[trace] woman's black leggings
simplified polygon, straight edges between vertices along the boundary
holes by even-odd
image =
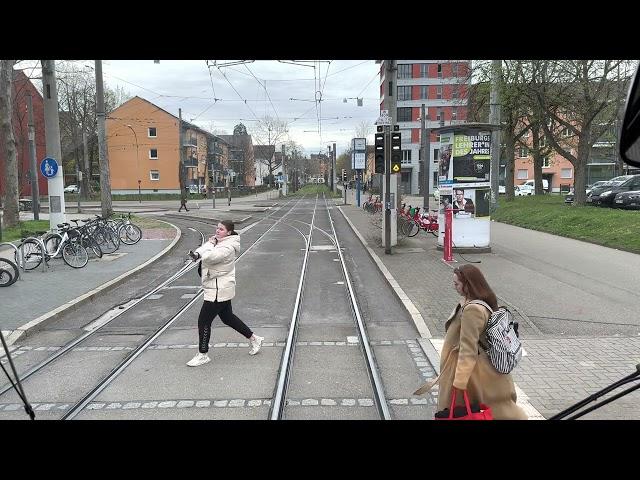
[[[201,308],[198,320],[199,342],[199,353],[208,353],[208,347],[211,331],[211,326],[215,317],[219,315],[223,323],[232,328],[247,338],[250,338],[253,334],[250,328],[239,319],[232,311],[231,300],[221,302],[215,301],[213,302],[205,300]]]

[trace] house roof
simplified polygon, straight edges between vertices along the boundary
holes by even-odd
[[[214,137],[217,139],[222,140],[223,143],[230,144],[220,135],[216,135],[196,125],[186,121],[182,119],[183,128],[188,129],[199,131],[210,137]],[[146,99],[137,95],[132,98],[128,100],[118,107],[112,111],[109,115],[111,115],[119,109],[124,105],[133,100],[136,99],[142,100],[157,109],[165,113],[175,119],[179,121],[179,118],[167,111]]]

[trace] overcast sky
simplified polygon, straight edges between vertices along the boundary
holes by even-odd
[[[372,60],[306,62],[296,65],[274,61],[257,61],[241,65],[223,66],[228,60],[209,61],[210,68],[205,60],[162,60],[157,65],[151,60],[104,60],[103,64],[104,82],[111,88],[122,87],[132,96],[137,95],[146,99],[177,116],[178,108],[182,108],[183,119],[210,131],[221,129],[232,135],[234,125],[240,122],[245,124],[250,134],[257,119],[266,115],[289,122],[289,137],[303,146],[307,154],[327,151],[327,144],[336,141],[338,154],[347,149],[358,125],[364,120],[370,124],[372,137],[374,130],[374,123],[379,114],[379,66]],[[316,109],[316,90],[322,91],[321,111]],[[356,97],[363,98],[363,106],[357,106]]]

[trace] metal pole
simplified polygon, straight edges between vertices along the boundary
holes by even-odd
[[[501,139],[500,130],[496,129],[492,134],[491,147],[491,172],[490,176],[491,180],[491,194],[490,211],[493,212],[497,207],[497,202],[499,183],[499,161],[501,153]],[[501,80],[501,60],[493,60],[492,63],[491,89],[490,94],[490,123],[494,125],[500,125],[499,83]]]
[[[385,230],[384,234],[385,242],[385,254],[391,254],[391,194],[390,196],[391,183],[391,126],[386,124],[384,128],[385,138],[385,201]],[[391,118],[391,125],[395,125],[396,121],[396,97],[394,92],[397,91],[396,76],[397,71],[394,60],[386,60],[386,78],[388,97],[387,105],[389,114]]]
[[[282,192],[285,197],[287,194],[287,178],[285,162],[285,145],[283,144],[281,145],[282,159],[282,169],[284,177],[283,185],[282,188]]]
[[[78,191],[77,196],[77,208],[78,212],[76,213],[81,213],[81,197],[80,193],[81,185],[81,173],[79,168],[77,156],[76,157],[76,166],[75,166],[77,182]]]
[[[431,164],[430,157],[430,129],[426,128],[426,109],[425,104],[422,104],[421,109],[421,141],[423,165],[423,210],[428,214],[430,207],[429,195],[431,179],[430,168]]]
[[[179,184],[181,199],[181,205],[184,199],[186,206],[186,193],[185,189],[186,185],[185,173],[184,160],[184,147],[182,120],[181,108],[179,108]]]
[[[385,242],[385,254],[391,254],[391,210],[390,187],[391,149],[391,141],[390,128],[389,124],[384,126],[385,142],[385,196],[384,200],[385,204],[385,230],[384,234]]]
[[[32,95],[30,91],[27,94],[28,120],[28,135],[29,143],[30,165],[31,192],[32,198],[32,209],[34,216],[34,220],[39,220],[39,213],[40,209],[39,200],[39,188],[37,170],[35,139],[35,129],[33,116]]]
[[[57,224],[65,223],[65,213],[66,209],[64,195],[64,184],[62,158],[61,152],[58,101],[55,70],[55,61],[51,60],[41,60],[42,67],[43,95],[45,128],[46,156],[53,158],[58,162],[59,168],[58,174],[55,177],[48,179],[49,210],[50,226],[52,230],[57,228]]]
[[[110,172],[107,147],[106,138],[106,127],[105,123],[106,117],[105,112],[102,67],[102,60],[95,60],[96,84],[96,110],[98,129],[98,137],[100,172],[102,216],[109,217],[113,213],[110,180]]]
[[[335,180],[335,174],[337,165],[336,164],[337,160],[336,153],[336,144],[334,141],[333,145],[332,154],[332,173],[333,193],[337,193],[337,183]]]
[[[84,196],[84,200],[90,200],[90,195],[91,170],[89,162],[88,144],[87,133],[83,130],[82,137],[83,135],[83,149],[84,169],[85,175],[83,178],[83,187],[81,192]]]

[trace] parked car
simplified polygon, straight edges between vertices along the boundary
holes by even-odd
[[[526,196],[534,194],[534,189],[529,186],[523,185],[516,185],[514,188],[514,195],[517,196]]]
[[[610,181],[597,181],[590,185],[587,185],[586,192],[587,196],[594,188],[601,186],[602,186],[609,182]]]
[[[614,199],[616,194],[636,190],[640,190],[640,175],[631,175],[629,176],[623,176],[628,179],[622,182],[615,180],[615,179],[602,186],[593,189],[587,198],[587,203],[599,206],[614,206]]]
[[[64,187],[64,193],[79,193],[79,188],[77,185],[73,184],[72,185],[68,185],[65,189]]]
[[[640,190],[617,193],[614,198],[614,206],[618,208],[631,209],[636,209],[640,208]]]
[[[564,202],[567,203],[573,203],[573,202],[575,198],[574,189],[575,188],[571,187],[569,192],[565,197]]]
[[[535,180],[529,180],[518,186],[520,187],[520,188],[525,190],[527,192],[532,192],[526,194],[531,195],[535,195]],[[542,181],[543,189],[545,192],[549,192],[549,185],[548,180],[544,179]]]

